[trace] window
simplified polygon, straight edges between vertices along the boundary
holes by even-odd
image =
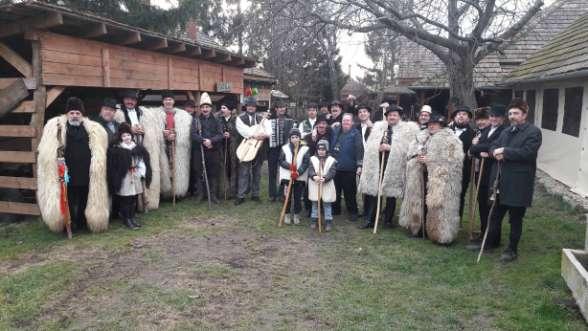
[[[563,133],[566,134],[571,135],[575,137],[579,137],[581,117],[582,110],[583,92],[583,87],[575,87],[571,88],[566,88],[565,91],[564,116],[563,121]]]
[[[536,95],[535,90],[527,90],[526,93],[526,100],[528,104],[529,108],[527,116],[527,122],[534,124],[535,120],[535,107],[536,99],[535,101]]]
[[[555,131],[557,127],[558,108],[559,102],[559,89],[545,89],[543,95],[543,107],[541,127],[545,129]]]
[[[514,97],[517,98],[523,98],[523,91],[521,90],[516,90],[514,93]]]

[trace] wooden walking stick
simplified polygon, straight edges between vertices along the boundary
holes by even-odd
[[[171,178],[172,200],[172,205],[175,209],[176,203],[176,170],[175,163],[176,147],[175,140],[172,140],[170,144],[170,158]]]
[[[375,219],[374,225],[373,234],[376,234],[378,226],[380,214],[381,204],[381,199],[383,187],[382,184],[384,169],[384,164],[386,157],[386,152],[381,152],[381,156],[378,180],[378,184],[377,203]],[[381,144],[387,144],[388,142],[387,136],[387,132],[385,132]]]
[[[478,204],[476,203],[478,199],[481,182],[482,177],[484,173],[484,169],[485,159],[487,158],[482,158],[482,160],[480,164],[480,170],[475,193],[474,202],[475,206],[474,207],[473,214],[470,218],[470,219],[469,237],[471,241],[473,238],[473,232],[475,216],[478,209]]]
[[[493,184],[493,190],[491,198],[492,204],[488,216],[488,220],[479,253],[476,262],[478,264],[482,256],[489,231],[493,214],[495,209],[496,204],[498,200],[498,185],[501,174],[502,168],[502,161],[498,161],[497,175]]]
[[[227,201],[227,178],[228,180],[227,171],[227,161],[228,147],[229,149],[228,143],[228,139],[229,138],[225,137],[225,141],[224,166],[223,173],[224,175],[223,184],[224,200]]]
[[[288,202],[290,198],[291,193],[294,180],[290,177],[286,191],[286,197],[285,197],[283,206],[281,211],[278,225],[281,227],[283,224],[285,216],[287,209]],[[299,143],[297,143],[295,147],[294,155],[292,159],[292,163],[290,164],[295,164],[295,161],[297,158],[299,147]]]
[[[323,161],[319,159],[319,164],[318,175],[319,179],[318,188],[317,211],[317,220],[319,233],[322,233],[322,217],[321,213],[322,195],[322,182],[319,180],[322,178],[322,174],[323,168],[322,170],[323,165]]]
[[[470,179],[468,189],[469,210],[470,222],[471,222],[473,217],[474,201],[474,191],[476,190],[475,185],[475,158],[472,157],[471,163],[470,174]],[[460,217],[460,225],[461,227],[462,220]]]

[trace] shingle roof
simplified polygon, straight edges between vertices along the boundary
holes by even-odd
[[[274,83],[276,80],[275,76],[269,72],[265,71],[264,69],[255,67],[250,67],[252,68],[245,68],[244,71],[244,77],[246,80],[259,81],[265,81]]]
[[[531,21],[524,30],[508,43],[502,54],[495,53],[487,56],[476,66],[474,77],[476,88],[490,88],[500,84],[510,72],[559,33],[569,26],[572,22],[588,12],[588,0],[559,0],[539,13]],[[448,88],[447,70],[444,64],[429,50],[405,38],[399,38],[401,44],[398,56],[399,62],[399,73],[397,79],[411,88]]]
[[[577,20],[565,30],[559,34],[539,51],[534,54],[523,64],[514,70],[510,76],[505,83],[514,83],[526,81],[536,81],[560,78],[571,73],[588,75],[588,14]]]
[[[363,84],[354,79],[350,77],[342,88],[341,91],[341,95],[350,94],[357,96],[363,95],[371,92],[370,89]]]

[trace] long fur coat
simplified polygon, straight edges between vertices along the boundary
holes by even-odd
[[[387,163],[382,182],[382,194],[387,197],[402,197],[404,192],[405,180],[405,172],[407,159],[406,155],[408,151],[410,143],[414,141],[417,134],[420,130],[417,124],[413,122],[400,122],[393,128],[391,148],[388,158]],[[383,137],[387,130],[389,124],[385,121],[379,121],[374,124],[367,142],[367,146],[364,155],[362,173],[360,178],[359,189],[360,193],[376,196],[378,195],[379,162],[379,147]]]
[[[57,137],[58,127],[61,126],[61,140],[65,145],[66,139],[67,116],[63,115],[50,119],[46,124],[38,148],[37,171],[37,200],[41,213],[42,218],[52,232],[63,232],[64,224],[59,205],[60,185],[58,180],[57,157],[57,150],[59,146],[59,141]],[[105,231],[108,227],[109,217],[109,199],[106,175],[107,169],[107,158],[108,136],[102,125],[87,118],[83,118],[82,124],[87,132],[89,140],[89,146],[91,153],[89,191],[85,215],[89,229],[93,232]]]
[[[426,154],[427,188],[426,204],[427,208],[426,223],[426,233],[432,241],[442,244],[449,244],[456,239],[459,228],[459,212],[462,168],[464,155],[461,141],[448,129],[444,129],[431,136],[426,129],[421,131],[410,145],[408,153],[408,161],[406,171],[406,189],[400,212],[399,225],[409,229],[414,236],[421,230],[424,212],[423,203],[423,197],[424,169],[422,164],[418,162],[416,156],[422,152]]]

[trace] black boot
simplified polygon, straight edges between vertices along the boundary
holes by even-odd
[[[358,227],[361,229],[367,229],[372,228],[374,227],[374,223],[370,221],[367,221],[365,222]]]
[[[135,225],[132,221],[130,215],[130,211],[128,199],[129,198],[125,197],[124,198],[120,200],[119,211],[119,216],[123,222],[123,224],[127,227],[131,229],[136,229]]]
[[[219,201],[217,197],[218,189],[218,185],[215,179],[213,179],[210,183],[210,193],[211,203],[214,204],[219,204]]]
[[[138,223],[135,217],[136,213],[137,201],[137,197],[134,197],[132,201],[133,201],[130,207],[130,220],[133,225],[137,228],[140,228],[141,226],[142,225]]]

